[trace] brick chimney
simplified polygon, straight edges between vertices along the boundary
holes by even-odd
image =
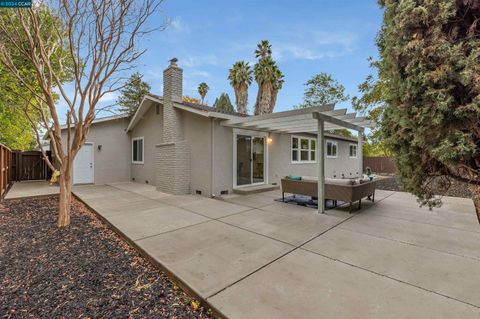
[[[188,142],[184,137],[184,127],[182,111],[174,107],[174,103],[182,103],[182,94],[183,70],[177,64],[178,59],[174,58],[170,60],[170,65],[164,70],[163,75],[163,140],[161,144],[156,145],[156,182],[157,190],[168,193],[177,194],[186,194],[190,193],[190,148]]]
[[[163,137],[164,143],[173,142],[180,140],[183,140],[183,121],[179,110],[173,107],[174,102],[182,103],[182,93],[183,71],[177,64],[178,58],[171,58],[169,67],[163,71],[163,94],[164,108],[163,116],[164,120],[163,131]]]
[[[182,93],[183,71],[177,64],[178,59],[173,57],[170,61],[170,64],[167,69],[164,70],[163,75],[163,99],[176,102],[182,102],[182,98],[183,94]]]

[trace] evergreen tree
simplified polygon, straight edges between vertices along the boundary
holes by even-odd
[[[480,27],[480,2],[476,0],[464,0],[460,1],[444,0],[429,1],[423,0],[383,0],[379,2],[385,10],[382,28],[378,38],[378,45],[380,53],[379,70],[385,80],[386,92],[386,104],[382,120],[382,132],[389,147],[395,157],[403,188],[418,196],[420,203],[435,206],[441,203],[434,195],[433,180],[445,180],[443,192],[448,189],[450,179],[468,182],[479,195],[480,179]],[[480,212],[480,203],[477,196],[477,212]]]
[[[142,75],[136,71],[128,80],[124,88],[120,92],[121,94],[117,101],[120,107],[119,110],[124,113],[133,114],[135,113],[145,95],[150,93],[151,86],[142,80]]]
[[[233,112],[234,110],[234,108],[227,93],[222,93],[215,101],[214,105],[212,106],[216,109],[229,112]]]
[[[324,72],[315,75],[304,84],[306,87],[304,94],[304,102],[294,108],[303,108],[347,101],[349,98],[349,96],[345,94],[345,87],[332,77],[330,74]]]

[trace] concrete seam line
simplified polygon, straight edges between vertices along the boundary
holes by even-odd
[[[456,227],[447,226],[443,225],[435,224],[419,221],[413,221],[405,218],[399,217],[382,215],[381,213],[376,213],[374,212],[370,214],[386,218],[396,219],[424,225],[428,225],[438,227],[455,230],[461,231],[478,234],[480,233],[479,231],[469,230]]]
[[[146,239],[147,239],[161,235],[177,231],[177,230],[181,230],[196,226],[207,223],[212,222],[212,220],[207,220],[205,221],[204,221],[196,223],[178,228],[170,230],[155,234],[139,238],[135,239],[131,239],[134,241],[140,241]]]
[[[412,246],[425,249],[434,251],[453,256],[469,259],[471,259],[475,261],[480,261],[480,258],[470,256],[462,255],[444,251],[437,249],[419,245],[417,244],[407,242],[396,239],[371,234],[367,233],[342,227],[340,227],[341,230],[358,233],[361,234],[376,238],[378,238],[395,242]]]
[[[77,195],[72,191],[72,195],[85,205],[88,209],[92,212],[107,226],[125,242],[153,265],[161,271],[165,273],[170,280],[177,285],[188,295],[192,297],[201,302],[201,304],[207,308],[211,309],[217,317],[227,319],[227,317],[218,309],[207,301],[207,298],[202,297],[199,292],[190,287],[191,286],[185,283],[181,278],[177,276],[167,267],[151,256],[143,249],[111,223],[94,209],[90,206]]]
[[[430,293],[436,294],[456,301],[472,306],[476,308],[480,308],[480,306],[464,301],[458,299],[423,287],[389,276],[360,266],[344,261],[340,259],[330,257],[321,253],[316,252],[306,248],[300,248],[303,250],[323,257],[333,261],[342,263],[349,266],[374,274],[383,277],[387,278],[394,281],[426,291]]]
[[[266,267],[287,255],[300,248],[306,243],[304,243],[299,246],[294,246],[294,248],[290,250],[271,261],[267,263],[246,275],[229,285],[225,287],[211,295],[206,298],[207,299],[211,298],[223,291],[234,285]],[[333,228],[335,228],[338,224],[329,228],[316,236],[308,241],[306,242],[308,242],[318,237],[327,232]],[[348,218],[339,223],[340,224],[352,218],[354,216],[352,216]]]
[[[352,215],[339,223],[331,227],[303,243],[299,246],[294,247],[293,249],[283,254],[271,261],[253,271],[234,282],[230,284],[211,295],[205,298],[209,299],[234,285],[250,276],[266,267],[294,251],[300,248],[306,244],[319,237],[334,228],[347,221],[358,215]],[[393,193],[389,195],[374,203],[373,204],[372,206],[384,199],[389,197],[395,193],[396,192],[391,192]]]

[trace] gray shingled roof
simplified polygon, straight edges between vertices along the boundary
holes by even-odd
[[[187,102],[182,102],[178,104],[180,104],[189,107],[191,107],[197,110],[208,112],[213,112],[231,115],[245,117],[250,116],[245,114],[244,114],[233,111],[233,112],[222,110],[217,109],[211,106],[193,103]],[[157,99],[162,100],[163,98],[164,97],[158,95],[152,94],[150,93],[149,95]]]

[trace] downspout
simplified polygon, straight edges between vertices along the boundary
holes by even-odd
[[[363,131],[364,133],[363,129],[359,129],[361,130],[358,130],[357,155],[358,161],[359,159],[358,167],[359,165],[358,171],[359,169],[359,177],[361,178],[363,175]]]
[[[210,146],[211,151],[211,155],[210,172],[211,172],[210,177],[210,195],[212,198],[215,197],[214,190],[214,149],[214,124],[215,118],[211,117],[210,120],[210,128],[211,148]]]
[[[318,205],[318,213],[325,213],[325,162],[324,164],[325,158],[325,151],[324,128],[324,120],[320,118],[317,118],[318,125],[317,138],[317,159],[318,167],[317,165],[318,181],[318,187],[317,185],[318,193],[317,197]]]

